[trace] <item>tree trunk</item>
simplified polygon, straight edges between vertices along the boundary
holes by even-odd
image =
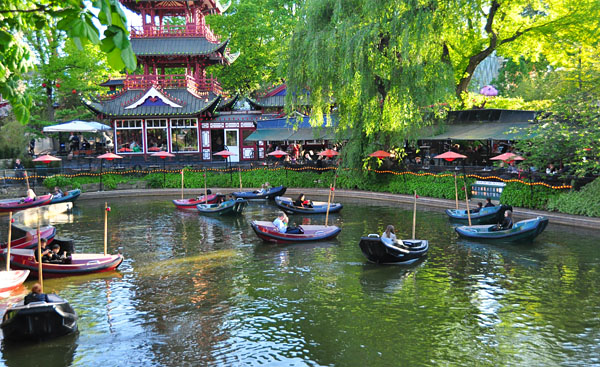
[[[54,121],[55,117],[52,94],[52,87],[51,87],[49,82],[45,82],[47,83],[46,92],[46,117],[47,121]]]

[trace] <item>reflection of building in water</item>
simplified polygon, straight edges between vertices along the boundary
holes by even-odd
[[[13,215],[16,223],[20,223],[32,227],[36,227],[39,221],[39,225],[49,225],[58,224],[73,223],[74,216],[72,212],[74,203],[68,202],[66,203],[60,203],[33,208],[18,212]]]

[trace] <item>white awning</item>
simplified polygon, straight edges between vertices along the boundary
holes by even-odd
[[[102,124],[98,122],[90,121],[86,121],[74,120],[66,123],[43,127],[43,132],[86,132],[95,133],[101,131],[111,131],[112,129],[110,126]]]

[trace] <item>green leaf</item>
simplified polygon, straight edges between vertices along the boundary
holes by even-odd
[[[121,58],[126,66],[130,71],[134,71],[135,70],[137,65],[136,58],[131,47],[129,47],[121,51]]]
[[[94,25],[89,17],[86,17],[86,22],[84,23],[84,27],[86,36],[93,44],[97,44],[100,42],[98,32],[98,30]]]
[[[30,113],[29,111],[23,104],[19,103],[14,105],[13,106],[13,112],[18,121],[24,124],[29,123]]]
[[[114,12],[112,12],[112,25],[120,28],[124,31],[127,32],[127,28],[124,23],[125,18],[121,18],[118,13]]]
[[[105,37],[105,38],[101,40],[100,48],[102,52],[108,53],[112,51],[115,47],[114,41],[113,41],[112,37]],[[106,36],[106,31],[105,34]]]
[[[13,40],[13,39],[12,35],[5,31],[1,29],[0,30],[0,42],[3,43],[7,44]]]
[[[122,51],[117,48],[115,48],[110,52],[108,53],[107,58],[109,65],[115,69],[116,70],[120,70],[125,69],[126,65],[122,59],[121,55]]]

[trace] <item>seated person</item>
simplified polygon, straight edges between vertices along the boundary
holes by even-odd
[[[472,213],[476,213],[480,212],[481,208],[482,210],[483,204],[480,202],[477,203],[477,208],[471,210]]]
[[[33,302],[50,302],[47,295],[43,293],[42,292],[41,284],[37,283],[33,285],[33,286],[30,293],[24,297],[24,304],[26,305]]]
[[[22,199],[21,198],[21,202],[28,203],[36,200],[36,195],[34,191],[30,188],[27,191],[26,197]]]
[[[512,211],[510,210],[506,210],[504,214],[504,218],[502,222],[502,223],[496,225],[496,226],[492,227],[492,231],[497,231],[511,229],[513,226]]]
[[[304,208],[312,208],[312,203],[310,200],[306,200],[305,196],[302,192],[298,197],[293,203],[294,206]]]
[[[63,253],[63,255],[59,255],[60,249],[60,245],[56,244],[54,244],[51,251],[48,256],[49,256],[49,258],[48,262],[55,263],[64,263],[66,259],[66,257]]]
[[[264,182],[266,183],[262,184],[260,190],[256,191],[255,193],[261,194],[265,194],[267,191],[271,189],[269,182]]]
[[[485,206],[486,208],[488,207],[492,207],[496,206],[492,203],[491,198],[487,197],[489,198],[486,198],[486,202]]]
[[[49,262],[51,258],[51,253],[52,253],[51,249],[47,247],[47,239],[45,238],[40,239],[41,244],[41,248],[42,262]],[[35,259],[39,262],[38,253],[37,248],[34,252]]]
[[[397,246],[406,247],[402,241],[403,240],[397,239],[397,238],[395,234],[395,229],[393,225],[389,225],[385,228],[387,229],[382,233],[381,238],[383,238],[390,239],[395,246]],[[402,248],[397,248],[403,252],[407,252],[406,249]]]
[[[273,221],[273,223],[280,233],[300,234],[303,233],[302,229],[298,227],[288,227],[288,224],[289,220],[286,214],[282,211],[278,213],[278,217]]]
[[[55,186],[54,189],[53,197],[56,198],[60,198],[64,196],[64,194],[62,190],[57,186]]]

